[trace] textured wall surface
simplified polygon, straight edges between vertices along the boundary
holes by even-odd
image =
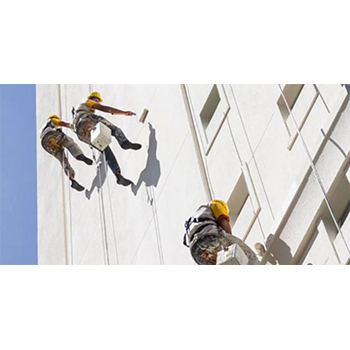
[[[54,113],[60,114],[64,120],[71,121],[71,109],[85,99],[90,91],[97,90],[102,94],[105,105],[137,112],[138,117],[103,115],[123,129],[128,138],[143,145],[142,151],[123,151],[114,139],[111,146],[121,166],[124,175],[134,181],[135,186],[126,188],[117,185],[113,174],[102,165],[99,172],[96,165],[89,167],[69,157],[76,172],[76,179],[86,187],[86,192],[79,193],[72,190],[57,161],[38,145],[38,252],[39,264],[193,264],[188,251],[182,244],[183,222],[202,204],[213,198],[223,199],[229,203],[234,234],[245,240],[252,248],[256,242],[265,243],[268,249],[263,264],[329,264],[346,263],[349,257],[347,238],[350,244],[349,220],[344,215],[350,202],[350,188],[347,184],[350,144],[350,113],[346,88],[341,85],[246,85],[37,85],[37,122],[38,132],[48,116]],[[333,232],[336,227],[326,203],[322,187],[334,208],[336,219],[344,218],[342,233]],[[88,146],[81,143],[71,131],[66,132],[78,142],[87,156],[92,157],[92,152]],[[150,111],[145,124],[139,123],[138,118],[145,107]],[[308,153],[317,168],[317,177],[311,167]],[[300,135],[288,110],[287,103],[292,110]]]

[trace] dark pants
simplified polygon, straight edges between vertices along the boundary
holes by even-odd
[[[111,132],[121,146],[127,139],[125,135],[122,130],[110,122],[106,119],[102,117],[97,115],[91,114],[81,118],[77,126],[77,134],[79,139],[84,142],[95,148],[90,142],[91,136],[91,131],[99,121],[111,129]],[[109,145],[103,152],[105,156],[107,163],[111,170],[114,174],[121,171],[120,167]]]
[[[118,172],[120,172],[120,168],[118,163],[110,147],[108,146],[103,152],[108,165],[112,172],[115,174]]]

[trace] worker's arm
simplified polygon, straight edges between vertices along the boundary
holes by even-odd
[[[214,199],[210,204],[210,206],[212,210],[214,216],[217,221],[218,225],[224,229],[227,233],[232,234],[231,228],[230,225],[229,208],[227,204],[223,201],[222,200]]]
[[[220,227],[222,227],[227,233],[232,234],[232,231],[230,225],[229,219],[225,216],[221,216],[217,221]]]
[[[64,122],[65,121],[61,121],[57,123],[57,126],[71,128],[69,129],[74,129],[74,126],[72,124]]]
[[[107,106],[102,105],[99,103],[97,103],[92,106],[93,109],[96,109],[106,113],[109,113],[113,115],[123,115],[130,116],[134,115],[134,113],[130,111],[125,111],[119,110],[115,108]]]
[[[67,123],[63,121],[59,118],[54,118],[51,120],[54,125],[58,127],[68,127],[66,128],[74,129],[74,126],[72,124],[68,123]]]

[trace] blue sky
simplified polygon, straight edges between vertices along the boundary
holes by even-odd
[[[37,225],[36,176],[36,92],[35,85],[0,85],[0,264],[14,265],[37,264]]]

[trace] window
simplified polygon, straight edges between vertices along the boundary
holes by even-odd
[[[254,224],[261,209],[249,171],[248,165],[245,163],[242,167],[242,173],[233,190],[227,204],[228,204],[230,211],[230,223],[232,228],[233,234],[244,240],[245,240]]]
[[[318,223],[316,227],[315,231],[302,256],[300,260],[299,264],[306,265],[313,265],[338,264],[339,262],[333,246],[329,238],[330,233],[334,232],[334,225],[330,220],[321,218]]]
[[[283,94],[281,94],[277,102],[278,107],[286,127],[289,136],[288,149],[290,150],[293,146],[297,138],[298,134],[293,118],[291,115],[290,111],[292,112],[299,130],[301,130],[307,119],[315,103],[318,96],[318,92],[313,84],[286,84],[283,89]]]
[[[231,227],[234,225],[238,218],[241,211],[247,200],[249,195],[248,191],[243,174],[244,173],[242,173],[231,195],[227,204],[228,204],[230,211],[230,219]]]
[[[334,212],[335,217],[340,228],[343,226],[347,219],[350,209],[350,184],[348,179],[345,175],[340,182],[333,195],[330,199],[330,202]],[[335,229],[329,230],[329,235],[332,242],[334,241],[337,235],[337,231],[336,226],[328,209],[328,207],[326,207],[322,216],[323,219],[331,222]]]
[[[205,152],[207,156],[215,141],[228,114],[230,110],[230,106],[227,98],[225,90],[224,85],[220,84],[215,84],[210,86],[205,95],[204,94],[205,98],[201,101],[200,106],[199,113],[199,117],[202,127],[200,131],[203,139],[206,143],[205,148]]]
[[[348,203],[346,208],[343,213],[338,222],[339,227],[341,228],[344,224],[348,217],[350,212],[350,200],[349,203]]]
[[[342,237],[339,233],[335,223],[326,204],[324,202],[323,213],[318,222],[314,235],[305,251],[304,256],[301,260],[303,264],[310,262],[314,264],[326,264],[324,263],[338,264],[340,259],[340,264],[345,264],[349,258],[349,253]],[[347,176],[343,176],[338,185],[329,199],[338,225],[340,227],[348,246],[350,246],[350,218],[349,214],[350,210],[350,184]]]
[[[200,114],[200,116],[204,130],[208,130],[207,129],[218,107],[221,100],[220,97],[218,90],[217,85],[215,84],[212,89],[206,102]]]
[[[277,103],[280,110],[282,117],[286,123],[290,116],[289,110],[293,111],[293,109],[298,98],[304,86],[304,84],[288,84],[284,87],[283,92],[283,96],[282,93]]]
[[[340,235],[328,209],[329,208],[325,208],[321,219],[328,223],[326,229],[329,239],[333,243],[335,248],[342,263],[346,263],[349,258],[349,253],[346,244],[344,243],[343,236],[346,241],[348,246],[350,246],[350,218],[349,214],[350,210],[350,185],[348,177],[344,176],[341,180],[333,195],[330,199],[331,204],[334,212],[335,217],[340,228],[344,236]]]

